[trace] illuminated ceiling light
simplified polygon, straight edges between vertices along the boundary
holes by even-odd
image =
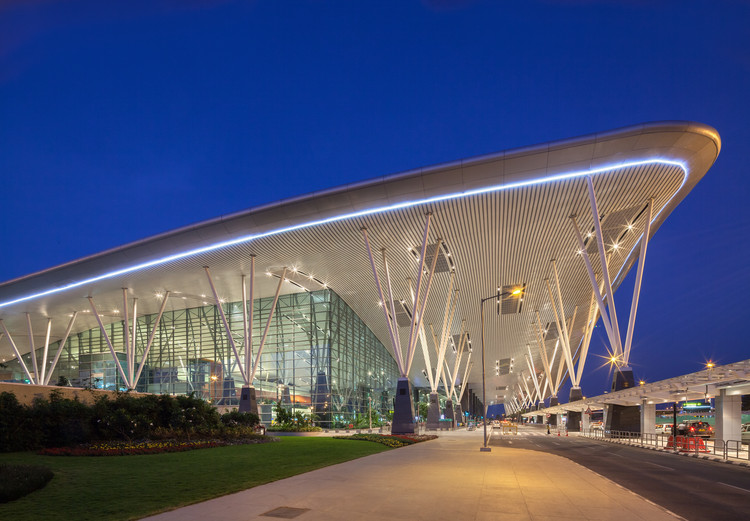
[[[157,292],[155,295],[156,298],[159,299],[163,298],[163,294]]]
[[[550,183],[645,165],[657,164],[678,167],[684,172],[681,184],[674,193],[676,195],[686,183],[688,176],[688,168],[682,162],[655,157],[646,159],[606,165],[593,169],[574,171],[551,176],[497,185],[421,199],[406,201],[386,206],[378,207],[283,227],[252,235],[247,235],[186,251],[176,253],[123,268],[61,286],[0,303],[0,308],[41,297],[62,292],[71,289],[178,260],[271,236],[331,223],[397,210],[444,201],[485,194]],[[674,197],[674,195],[653,218],[657,219],[663,210]],[[614,278],[618,278],[619,272]]]
[[[619,245],[618,243],[614,243],[612,246],[613,251],[614,250],[618,250],[619,249]]]
[[[706,368],[709,369],[711,369],[715,367],[715,363],[711,362],[713,361],[708,361],[706,364]]]
[[[644,380],[640,380],[639,383],[640,387],[641,386],[645,385],[645,381]]]
[[[522,290],[517,288],[512,291],[511,295],[516,296],[521,294]]]
[[[272,273],[268,271],[266,272],[266,276],[270,276],[268,277],[272,276]]]

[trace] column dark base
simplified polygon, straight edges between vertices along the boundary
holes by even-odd
[[[580,432],[582,416],[581,412],[577,411],[567,411],[567,430],[570,432]],[[571,387],[569,397],[569,402],[581,401],[583,397],[581,387]]]
[[[415,434],[414,414],[414,410],[410,383],[408,379],[404,378],[400,378],[397,383],[396,394],[394,402],[394,412],[392,426],[391,430],[392,434]]]
[[[455,420],[454,413],[453,404],[452,400],[446,400],[445,410],[444,413],[445,419],[447,419],[451,420],[451,424],[450,425],[451,427],[455,427]]]
[[[426,421],[426,428],[430,430],[435,430],[439,428],[440,411],[438,393],[430,393],[429,398],[428,413]]]
[[[256,389],[251,386],[243,386],[241,390],[238,412],[249,412],[258,415],[258,405],[256,395]]]
[[[616,368],[613,375],[613,379],[611,389],[612,392],[618,391],[624,389],[631,388],[635,385],[633,372],[630,367],[623,367],[619,368]]]
[[[557,426],[557,415],[555,414],[550,414],[549,418],[547,418],[547,421],[550,426]]]
[[[559,405],[559,402],[557,397],[551,397],[550,400],[549,407],[551,407]]]
[[[456,426],[463,423],[463,412],[460,404],[458,404],[454,407],[455,421]]]
[[[580,432],[581,412],[575,411],[567,411],[567,430],[570,432]]]
[[[637,406],[626,406],[610,404],[605,405],[605,414],[606,422],[605,429],[611,431],[613,430],[639,433],[641,428],[640,421],[640,408]]]

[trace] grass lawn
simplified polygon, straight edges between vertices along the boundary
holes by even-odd
[[[0,519],[27,520],[55,519],[96,520],[130,520],[234,492],[330,465],[389,450],[382,444],[310,437],[287,437],[273,443],[220,447],[179,453],[133,456],[85,457],[40,456],[33,453],[0,454],[0,463],[41,464],[52,469],[54,477],[44,488],[20,499],[0,505]]]

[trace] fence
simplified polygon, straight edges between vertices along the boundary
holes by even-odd
[[[732,458],[750,461],[750,453],[748,446],[737,440],[730,440],[726,441],[683,436],[675,436],[664,434],[654,434],[625,431],[593,429],[581,433],[582,436],[610,442],[674,452],[702,454],[710,454],[726,460]]]

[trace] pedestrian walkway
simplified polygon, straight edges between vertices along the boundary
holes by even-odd
[[[422,520],[562,520],[675,520],[674,515],[595,473],[564,458],[542,452],[493,446],[492,452],[480,452],[482,430],[472,432],[460,431],[441,434],[439,439],[389,451],[314,471],[148,518],[153,521],[239,521],[293,518],[301,521],[372,520],[407,521]]]

